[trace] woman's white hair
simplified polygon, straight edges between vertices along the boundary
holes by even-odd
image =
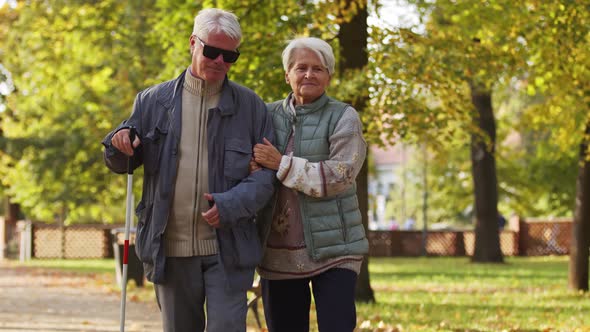
[[[320,59],[322,63],[327,69],[330,75],[334,74],[335,60],[332,48],[328,43],[321,39],[312,37],[302,37],[291,40],[282,53],[282,59],[284,70],[288,72],[294,63],[293,56],[294,50],[299,49],[308,49],[316,53]]]
[[[235,40],[240,42],[242,37],[242,31],[236,15],[227,11],[215,8],[208,8],[200,11],[196,16],[194,20],[194,25],[192,34],[202,39],[206,39],[209,34],[214,33],[222,33]]]

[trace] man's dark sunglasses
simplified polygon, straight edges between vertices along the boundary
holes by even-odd
[[[240,55],[239,50],[233,51],[226,50],[208,45],[203,42],[198,36],[197,38],[203,47],[203,55],[210,59],[215,59],[221,54],[224,62],[229,63],[235,63]]]

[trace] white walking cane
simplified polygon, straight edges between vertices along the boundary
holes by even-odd
[[[128,159],[127,175],[128,173],[127,182],[126,213],[125,224],[125,234],[122,272],[121,299],[120,326],[120,332],[124,332],[125,328],[126,291],[128,268],[128,253],[129,249],[130,227],[132,218],[133,202],[132,194],[133,174],[133,156],[129,156]],[[131,144],[133,144],[136,134],[136,129],[131,126],[129,134]]]

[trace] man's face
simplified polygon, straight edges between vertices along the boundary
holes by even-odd
[[[212,33],[201,40],[195,35],[190,36],[190,44],[192,52],[192,59],[191,68],[192,74],[208,82],[223,80],[233,63],[225,62],[223,54],[219,54],[216,58],[212,59],[204,55],[203,52],[204,47],[209,47],[208,50],[214,53],[215,48],[235,52],[239,44],[239,41],[233,39],[222,33]]]

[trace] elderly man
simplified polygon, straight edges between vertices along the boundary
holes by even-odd
[[[142,199],[136,210],[139,219],[136,237],[136,252],[143,264],[148,280],[154,282],[158,304],[162,313],[164,331],[198,331],[225,332],[246,330],[246,291],[252,284],[255,267],[261,259],[262,253],[254,219],[256,211],[263,207],[273,194],[275,172],[267,169],[249,173],[253,146],[267,138],[274,139],[271,120],[262,101],[254,92],[227,79],[227,72],[240,55],[238,48],[241,41],[241,28],[234,14],[218,9],[204,9],[195,17],[194,28],[189,40],[192,59],[190,66],[176,79],[150,87],[137,95],[131,117],[103,139],[105,164],[116,173],[126,172],[128,158],[132,157],[133,167],[144,166],[144,177]],[[138,134],[134,141],[130,141],[130,127],[136,128]]]

